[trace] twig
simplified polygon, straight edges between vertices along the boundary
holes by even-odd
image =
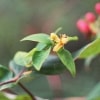
[[[24,86],[21,82],[18,82],[18,85],[26,92],[28,92],[26,93],[30,95],[29,96],[33,99],[31,100],[36,100],[35,96]]]
[[[21,82],[18,82],[18,85],[30,96],[32,100],[36,100],[35,96],[24,86]],[[25,69],[24,70],[22,74],[24,73]],[[14,73],[15,73],[13,69],[12,69]],[[20,78],[20,77],[19,76],[19,78]]]
[[[16,82],[22,75],[25,71],[26,68],[24,68],[18,75],[11,79],[5,82],[1,82],[0,85],[1,86],[7,84]],[[32,93],[21,83],[19,81],[18,84],[29,96],[33,99],[31,100],[36,100],[36,99]],[[15,74],[16,74],[14,70],[12,68],[12,70],[14,73]]]
[[[11,79],[7,81],[3,82],[0,83],[0,86],[11,83],[16,82],[21,76],[25,70],[25,67],[18,75]]]
[[[32,100],[36,100],[35,96],[24,86],[21,82],[18,82],[18,85],[30,96]],[[24,70],[22,74],[24,73],[25,69],[24,67]],[[12,69],[14,73],[15,73],[13,69]]]

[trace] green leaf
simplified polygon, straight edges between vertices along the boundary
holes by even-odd
[[[20,95],[16,97],[17,98],[13,100],[32,100],[32,98],[28,95]],[[46,99],[35,96],[36,100],[49,100],[47,99]]]
[[[21,65],[16,64],[14,60],[11,60],[9,63],[9,67],[12,71],[13,69],[13,71],[15,75],[15,76],[19,74],[21,71],[21,69],[22,71],[24,67],[20,66]]]
[[[76,57],[77,58],[86,58],[90,56],[96,55],[100,53],[100,38],[97,38],[97,39],[90,43],[80,50]]]
[[[13,100],[32,100],[32,98],[30,96],[26,95],[20,95],[16,97],[17,98]]]
[[[67,69],[68,69],[73,76],[75,76],[76,73],[75,64],[73,60],[72,56],[69,51],[62,48],[57,52],[57,54],[58,56]]]
[[[8,68],[2,65],[0,65],[0,82],[3,82],[12,78],[13,77],[13,73],[12,72],[8,70]]]
[[[35,69],[39,71],[40,70],[42,65],[48,56],[50,52],[51,48],[50,46],[49,48],[44,50],[38,51],[35,52],[32,59],[33,60],[33,64],[35,68]]]
[[[40,70],[39,71],[35,70],[33,70],[37,73],[45,75],[55,75],[63,73],[65,70],[66,72],[66,69],[64,65],[63,63],[62,65],[62,63],[58,57],[54,55],[49,55],[49,56],[43,64]]]
[[[5,82],[11,79],[12,79],[13,75],[13,73],[12,72],[8,70],[8,68],[2,65],[0,65],[0,83],[3,82]],[[0,90],[1,90],[12,87],[14,85],[12,84],[8,84],[0,86]]]
[[[41,33],[37,33],[39,34],[33,34],[26,37],[21,40],[22,41],[27,41],[25,40],[34,41],[47,44],[51,44],[53,42],[49,39],[49,35]]]
[[[36,47],[37,50],[40,51],[46,47],[48,45],[43,43],[38,43]]]
[[[86,100],[100,100],[100,83],[98,84],[94,87],[93,91],[88,94],[90,95],[88,95]]]
[[[33,48],[33,49],[28,52],[27,51],[26,58],[28,57],[32,57],[32,56],[35,52],[37,49],[38,48]]]
[[[2,93],[0,93],[0,100],[11,100],[9,99]]]
[[[19,51],[15,54],[14,59],[15,63],[21,66],[28,66],[30,64],[31,60],[30,56],[27,60],[26,57],[26,56],[28,53],[27,52]]]
[[[15,63],[21,66],[23,66],[30,67],[32,64],[32,55],[35,53],[36,49],[35,47],[34,50],[33,48],[30,52],[26,53],[28,52],[19,51],[15,54],[14,59]]]
[[[15,75],[16,76],[25,68],[15,63],[14,60],[11,60],[9,64],[11,70],[12,69],[14,71]],[[23,82],[26,83],[24,82],[29,82],[29,81],[34,79],[34,77],[32,76],[34,76],[33,72],[29,74],[22,74],[21,77],[17,80],[18,81],[14,83],[18,83],[20,80],[23,84]]]

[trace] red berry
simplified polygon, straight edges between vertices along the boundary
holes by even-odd
[[[76,25],[77,25],[77,28],[81,31],[79,32],[85,33],[86,33],[86,34],[90,32],[90,29],[88,25],[83,19],[79,19]]]
[[[86,12],[85,18],[87,22],[91,22],[90,23],[95,21],[96,17],[94,13],[90,12],[88,12],[87,14]]]
[[[95,10],[97,14],[100,14],[100,2],[98,2],[97,4],[96,2],[95,9]]]

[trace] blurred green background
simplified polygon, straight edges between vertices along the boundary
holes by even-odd
[[[73,43],[69,43],[66,48],[72,52],[73,52],[79,49],[89,42],[89,41],[85,39],[83,35],[78,31],[76,27],[76,23],[79,18],[83,17],[86,12],[92,11],[94,12],[94,4],[100,0],[0,0],[0,63],[4,65],[7,65],[17,51],[22,50],[29,51],[35,44],[31,42],[23,42],[25,43],[20,42],[20,38],[21,39],[25,36],[30,34],[43,32],[49,34],[54,31],[58,28],[61,27],[63,28],[62,33],[65,33],[72,36],[76,34],[79,38],[79,40],[78,41]],[[99,64],[99,60],[100,58],[98,56],[97,60],[92,61],[91,70],[87,72],[84,68],[83,61],[80,61],[82,60],[76,62],[77,68],[77,74],[75,78],[74,79],[67,73],[60,75],[62,82],[62,89],[63,95],[64,97],[73,96],[85,96],[91,91],[94,86],[99,80],[98,76],[99,72],[98,71],[100,70],[98,64]],[[29,83],[26,83],[26,85],[29,89],[38,96],[40,96],[48,98],[53,98],[54,94],[48,83],[46,76],[41,76],[41,77]],[[18,87],[16,90],[19,91]],[[27,85],[27,84],[29,84],[31,85]]]

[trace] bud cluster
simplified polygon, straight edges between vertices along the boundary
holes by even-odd
[[[79,19],[76,24],[78,29],[81,31],[79,32],[81,32],[87,37],[95,36],[98,35],[99,31],[100,33],[100,2],[98,2],[97,4],[96,2],[95,9],[96,14],[95,14],[92,12],[87,12],[84,16],[84,18]]]

